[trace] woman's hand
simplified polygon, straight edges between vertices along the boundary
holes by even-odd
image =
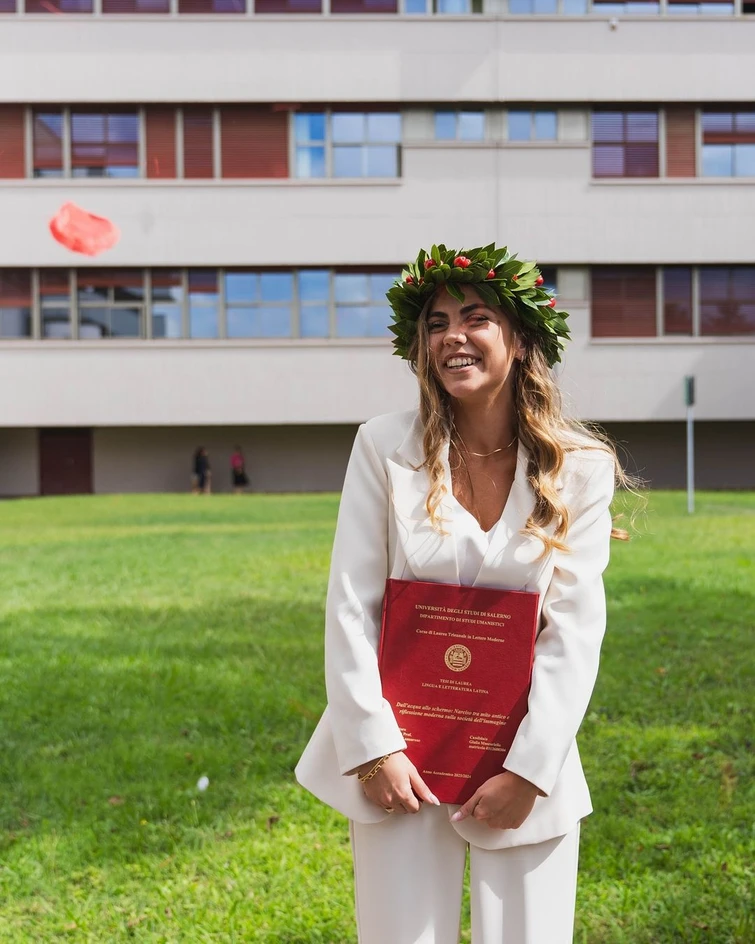
[[[492,829],[515,829],[522,825],[534,807],[535,800],[542,792],[533,784],[510,771],[504,771],[485,782],[475,793],[451,818],[451,822],[458,822],[470,816],[484,823]]]
[[[421,801],[425,800],[434,805],[440,805],[438,800],[423,781],[416,768],[403,751],[390,755],[378,772],[369,780],[363,783],[362,787],[367,798],[377,805],[387,810],[408,813],[417,813],[421,807]],[[358,775],[365,775],[374,765],[374,760],[357,769]]]

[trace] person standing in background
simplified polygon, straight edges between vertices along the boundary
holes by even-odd
[[[233,490],[234,494],[242,494],[245,488],[249,483],[248,477],[245,470],[245,460],[241,445],[236,445],[230,459]]]
[[[192,494],[211,494],[211,468],[208,453],[205,447],[201,446],[195,450],[193,462]]]

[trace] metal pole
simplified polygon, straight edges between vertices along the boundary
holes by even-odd
[[[690,404],[687,408],[687,509],[689,514],[694,513],[694,424],[693,419],[694,407]]]
[[[689,514],[694,513],[694,417],[695,391],[695,376],[685,376],[685,398],[687,422],[687,509]]]

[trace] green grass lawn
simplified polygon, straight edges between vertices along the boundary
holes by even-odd
[[[0,818],[0,942],[280,942],[284,944],[354,944],[352,890],[346,822],[295,786],[292,769],[324,703],[321,665],[323,601],[338,496],[160,496],[37,499],[0,504]],[[753,943],[754,933],[755,794],[752,712],[755,657],[755,494],[700,494],[697,515],[688,518],[683,494],[653,493],[641,534],[628,545],[615,543],[607,579],[609,623],[599,681],[579,739],[596,812],[583,823],[576,943],[580,944]],[[203,774],[211,783],[202,793],[196,783]]]

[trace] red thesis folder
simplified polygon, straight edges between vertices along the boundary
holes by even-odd
[[[501,771],[519,725],[526,714],[533,659],[539,597],[537,593],[390,579],[386,581],[379,652],[379,665],[384,696],[390,703],[407,744],[406,753],[440,802],[460,804],[469,799],[483,782]]]

